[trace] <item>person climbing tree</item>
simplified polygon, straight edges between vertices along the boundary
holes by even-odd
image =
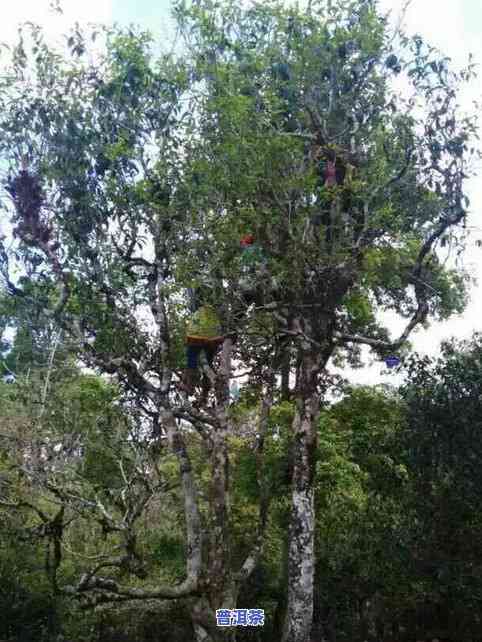
[[[209,305],[201,305],[192,315],[188,323],[186,330],[186,351],[187,367],[185,371],[184,382],[185,389],[189,394],[193,394],[195,386],[199,378],[199,361],[201,353],[204,352],[208,366],[212,367],[215,355],[220,345],[225,339],[221,332],[221,324],[215,309]],[[207,396],[209,389],[209,380],[204,376],[202,381],[203,389],[203,397]]]
[[[333,242],[342,235],[349,221],[353,204],[352,193],[352,184],[355,167],[355,161],[347,150],[332,146],[328,148],[318,148],[318,152],[315,157],[319,163],[317,171],[322,188],[322,193],[318,199],[322,208],[320,213],[311,217],[312,232],[315,239],[319,239],[319,228],[322,224],[325,228],[325,241],[328,247],[332,248]],[[306,230],[305,241],[308,235],[309,230]]]
[[[337,172],[336,159],[333,154],[327,161],[324,170],[324,187],[333,187],[338,184],[337,177]]]

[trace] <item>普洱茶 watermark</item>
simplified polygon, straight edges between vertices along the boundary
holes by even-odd
[[[265,618],[263,609],[218,609],[216,612],[216,616],[217,626],[229,627],[232,626],[264,626],[264,622]]]

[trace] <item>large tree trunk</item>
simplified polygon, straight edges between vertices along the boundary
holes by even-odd
[[[216,405],[216,422],[206,444],[210,462],[211,476],[209,499],[209,536],[206,540],[205,565],[203,570],[202,595],[192,603],[191,612],[196,642],[235,642],[237,627],[217,627],[215,616],[218,609],[236,609],[239,591],[243,582],[247,580],[256,567],[260,557],[268,515],[269,497],[262,482],[259,478],[260,494],[259,522],[256,536],[251,549],[240,569],[234,570],[232,560],[232,546],[230,536],[230,466],[228,438],[232,431],[229,415],[229,382],[231,370],[231,361],[232,339],[226,339],[223,345],[218,372],[207,372],[215,391]],[[262,400],[260,415],[256,456],[259,472],[263,467],[263,446],[267,431],[269,414],[273,403],[274,375]]]
[[[293,425],[294,438],[293,455],[292,504],[290,528],[288,603],[282,642],[309,642],[313,618],[314,561],[314,534],[315,524],[314,501],[314,481],[317,423],[319,412],[319,396],[316,390],[317,361],[313,355],[305,352],[301,360],[295,414]]]
[[[193,606],[191,613],[197,642],[234,642],[236,629],[232,627],[217,627],[215,618],[217,609],[234,609],[236,605],[236,593],[231,560],[229,479],[229,463],[228,438],[230,430],[228,414],[229,402],[229,383],[231,368],[231,359],[232,341],[228,339],[224,342],[220,360],[221,364],[217,373],[206,371],[215,392],[216,404],[216,423],[210,437],[209,448],[211,476],[209,498],[209,535],[207,539],[203,585],[205,589],[203,595]]]
[[[227,446],[226,427],[222,423],[212,438],[211,457],[211,468],[209,534],[207,542],[206,560],[203,572],[203,592],[201,597],[192,604],[191,613],[196,642],[234,642],[236,629],[229,627],[216,627],[216,609],[232,609],[236,607],[236,594],[231,565],[231,550],[229,534],[229,460]]]

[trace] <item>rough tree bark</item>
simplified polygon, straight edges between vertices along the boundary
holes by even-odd
[[[317,423],[320,401],[316,386],[316,378],[320,368],[320,359],[313,351],[313,346],[304,345],[296,393],[296,406],[293,424],[293,459],[292,506],[289,539],[289,572],[288,603],[282,642],[306,642],[311,630],[313,615],[314,560],[314,536],[315,522],[314,499],[314,483]]]
[[[196,642],[234,642],[236,638],[236,629],[231,627],[221,628],[216,626],[215,613],[217,609],[236,609],[239,589],[256,567],[261,554],[267,520],[269,499],[259,478],[260,498],[258,531],[251,550],[238,571],[233,568],[232,559],[232,544],[230,536],[230,466],[228,438],[234,431],[228,411],[229,405],[229,383],[231,375],[232,338],[227,338],[224,342],[220,357],[220,365],[216,373],[204,363],[203,368],[215,392],[215,424],[209,434],[206,445],[210,460],[211,478],[209,502],[210,509],[209,520],[209,538],[206,538],[205,563],[202,574],[200,597],[192,603],[191,615],[196,638]],[[263,447],[269,413],[273,402],[272,383],[262,400],[259,418],[258,443],[255,453],[258,463],[258,472],[262,469]]]

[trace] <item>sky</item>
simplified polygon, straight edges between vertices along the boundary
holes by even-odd
[[[0,42],[10,42],[15,38],[18,22],[29,20],[42,25],[48,37],[57,40],[77,21],[81,24],[117,22],[122,25],[138,24],[151,31],[162,43],[173,34],[173,23],[170,17],[171,0],[80,0],[59,0],[63,10],[62,16],[49,9],[51,0],[17,0],[2,7],[2,19],[0,23]],[[478,0],[412,0],[404,18],[403,24],[408,32],[419,33],[449,56],[456,65],[463,65],[471,52],[476,62],[482,63],[482,3]],[[428,330],[420,329],[412,338],[413,347],[420,353],[429,354],[436,352],[441,341],[450,337],[467,338],[476,330],[482,330],[482,249],[476,246],[475,241],[482,238],[482,167],[479,176],[470,181],[469,195],[471,199],[471,210],[468,223],[471,233],[463,264],[478,284],[471,289],[471,300],[464,313],[442,323],[433,323]],[[394,381],[384,374],[384,366],[373,363],[369,368],[350,373],[350,378],[358,383],[369,383]],[[462,98],[461,106],[470,110],[472,100],[481,97],[481,82],[479,79]],[[406,0],[379,0],[383,9],[392,10],[394,19],[398,19]],[[403,325],[393,318],[390,324],[395,334]]]

